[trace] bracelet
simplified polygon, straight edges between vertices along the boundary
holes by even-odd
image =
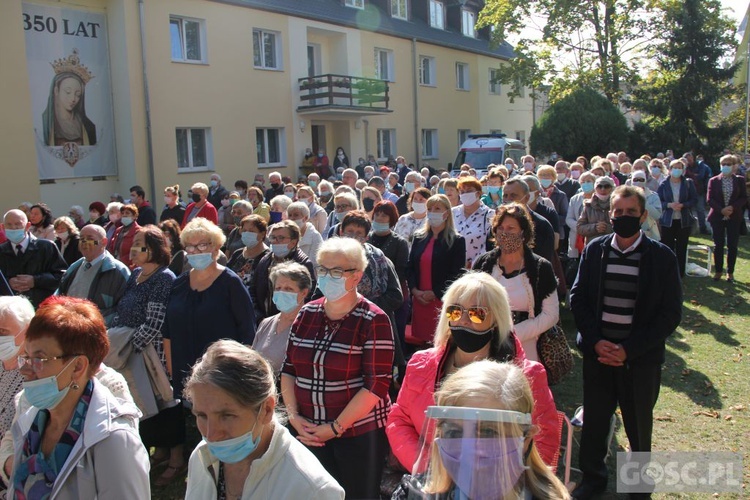
[[[339,437],[341,433],[339,433],[334,425],[334,423],[331,423],[330,426],[335,437]]]
[[[341,434],[342,433],[345,432],[346,429],[341,425],[337,419],[335,419],[332,425],[333,425],[339,429]]]

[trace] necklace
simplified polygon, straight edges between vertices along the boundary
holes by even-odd
[[[136,282],[141,283],[157,272],[161,267],[160,265],[159,267],[157,267],[149,273],[144,273],[143,270],[139,276],[138,277]]]

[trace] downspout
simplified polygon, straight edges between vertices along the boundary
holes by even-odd
[[[144,0],[139,0],[140,39],[141,43],[142,69],[145,112],[147,140],[148,170],[150,187],[149,192],[153,204],[156,198],[154,160],[151,120],[150,99],[147,73],[146,54],[145,21]]]
[[[365,151],[368,156],[371,154],[369,147],[369,120],[367,119],[362,119],[363,124],[364,123],[365,145]]]
[[[421,167],[420,163],[421,159],[421,139],[419,131],[419,122],[418,87],[418,69],[417,42],[416,38],[412,38],[412,52],[413,74],[413,92],[414,96],[413,101],[414,139],[414,143],[416,148],[415,155],[415,165],[418,171]]]

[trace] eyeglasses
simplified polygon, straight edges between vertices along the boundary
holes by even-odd
[[[196,251],[203,253],[210,249],[213,245],[209,242],[203,242],[205,243],[200,243],[196,245],[186,245],[184,248],[187,253],[192,253]]]
[[[471,322],[477,324],[484,322],[487,317],[488,312],[488,308],[479,306],[475,306],[466,308],[460,305],[450,305],[446,307],[446,316],[450,321],[455,322],[459,321],[463,316],[465,311],[466,311]]]
[[[43,371],[45,362],[56,360],[60,360],[72,357],[79,356],[79,354],[65,355],[64,355],[45,358],[31,357],[24,355],[20,355],[17,357],[18,369],[22,369],[28,365],[34,373],[39,373]]]
[[[613,189],[613,187],[609,185],[600,185],[595,187],[597,188],[595,189],[608,190]]]
[[[351,206],[348,204],[342,204],[340,205],[335,205],[334,207],[336,212],[337,211],[338,212],[351,209]]]
[[[282,235],[276,236],[273,235],[269,237],[269,241],[272,243],[283,243],[291,240],[291,238],[287,236],[280,236]]]
[[[323,266],[317,266],[315,269],[317,278],[328,275],[335,279],[339,279],[343,277],[345,273],[353,272],[357,269],[346,269],[336,268],[330,269]]]

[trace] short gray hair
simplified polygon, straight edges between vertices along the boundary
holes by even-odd
[[[34,308],[27,298],[20,296],[0,296],[0,321],[4,321],[8,319],[12,319],[23,329],[27,328],[35,313]]]
[[[78,205],[73,205],[75,206],[71,206],[70,211],[73,212],[77,213],[80,217],[83,217],[84,215],[84,211],[82,207]]]
[[[287,214],[293,210],[298,210],[302,212],[304,216],[309,218],[310,214],[310,210],[306,203],[301,202],[297,201],[299,202],[294,202],[289,205],[286,210]]]
[[[312,279],[310,273],[306,267],[294,261],[285,261],[278,264],[272,268],[269,278],[273,286],[275,286],[277,278],[284,277],[296,283],[300,290],[310,290],[312,286]]]
[[[524,183],[526,183],[529,188],[530,192],[531,190],[538,191],[540,188],[540,184],[538,179],[534,176],[529,175],[525,175],[521,177],[521,179]]]
[[[269,205],[273,208],[275,204],[283,209],[280,211],[285,211],[292,202],[292,201],[288,196],[284,195],[278,195],[270,200]]]
[[[363,245],[353,238],[339,237],[335,237],[323,241],[318,250],[316,261],[320,264],[326,255],[343,255],[349,263],[349,266],[357,271],[364,271],[368,264],[365,252]]]
[[[114,211],[120,214],[120,210],[123,205],[123,203],[116,201],[115,202],[111,202],[106,206],[107,213]]]
[[[233,210],[236,207],[243,209],[248,215],[253,213],[253,209],[252,205],[249,201],[243,200],[237,200],[232,206]]]

